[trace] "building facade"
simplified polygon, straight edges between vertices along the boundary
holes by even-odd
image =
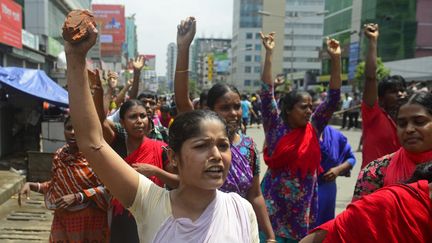
[[[135,23],[135,15],[127,17],[126,17],[125,21],[126,25],[126,39],[124,53],[126,55],[126,59],[128,60],[133,59],[138,56],[138,50],[137,31],[137,27]]]
[[[167,48],[167,64],[166,68],[167,72],[166,75],[167,83],[167,87],[169,90],[173,90],[173,85],[175,73],[176,64],[177,54],[177,47],[175,43],[170,43]]]
[[[231,39],[213,38],[196,38],[192,46],[191,53],[191,71],[190,69],[191,80],[196,81],[198,89],[209,89],[215,83],[227,83],[231,68],[230,56],[231,44]]]
[[[233,28],[231,48],[231,72],[229,82],[235,85],[240,91],[253,92],[259,89],[261,81],[261,56],[262,46],[259,33],[262,31],[262,15],[257,14],[263,7],[263,0],[234,0],[233,15]]]

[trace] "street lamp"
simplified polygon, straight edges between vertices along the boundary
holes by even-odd
[[[277,17],[282,18],[285,20],[289,20],[284,23],[290,22],[292,23],[291,28],[290,34],[291,38],[291,42],[290,47],[291,47],[290,68],[290,80],[293,81],[294,59],[294,28],[295,20],[302,19],[300,18],[308,17],[319,16],[327,14],[330,11],[326,10],[317,12],[313,12],[313,14],[312,15],[302,16],[298,16],[296,11],[296,16],[288,16],[273,14],[273,13],[262,10],[261,10],[257,12],[257,14],[268,17]]]

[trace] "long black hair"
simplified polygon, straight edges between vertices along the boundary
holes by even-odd
[[[215,120],[220,122],[224,126],[224,130],[227,135],[226,124],[224,120],[218,116],[215,112],[208,110],[200,110],[202,109],[183,113],[176,117],[169,130],[169,147],[175,152],[179,152],[184,142],[189,139],[198,136],[201,132],[201,122],[205,120]]]
[[[126,113],[131,107],[137,106],[141,106],[145,108],[144,104],[139,100],[131,99],[129,99],[121,105],[119,113],[120,119],[122,119],[123,120]]]
[[[279,107],[281,111],[280,115],[283,121],[286,123],[288,122],[288,116],[287,112],[292,110],[293,109],[295,104],[302,100],[303,96],[310,96],[309,92],[294,90],[283,95],[281,99],[280,100]]]
[[[235,86],[226,84],[222,84],[218,83],[212,86],[212,88],[208,91],[207,100],[207,106],[212,110],[214,110],[215,105],[218,99],[223,96],[230,91],[235,93],[239,95],[240,98],[241,96],[238,90]]]

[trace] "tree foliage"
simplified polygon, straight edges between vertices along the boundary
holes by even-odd
[[[363,61],[357,65],[355,73],[355,83],[359,90],[363,90],[365,78],[365,62]],[[390,69],[386,68],[383,63],[381,59],[382,58],[377,58],[377,68],[376,72],[378,81],[390,75]]]

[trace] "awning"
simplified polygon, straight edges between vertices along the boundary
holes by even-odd
[[[48,102],[59,106],[68,107],[68,92],[48,77],[45,72],[41,70],[21,68],[15,67],[5,67],[7,68],[0,67],[0,82],[23,92],[41,99]]]

